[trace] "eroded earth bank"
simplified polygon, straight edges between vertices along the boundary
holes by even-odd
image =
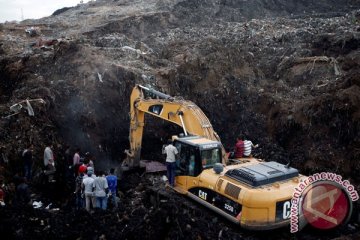
[[[21,170],[21,152],[29,142],[34,143],[37,168],[39,172],[45,141],[53,141],[58,160],[63,159],[65,145],[77,146],[96,155],[95,165],[105,169],[120,164],[128,147],[129,121],[129,95],[135,84],[141,84],[194,102],[204,111],[227,148],[232,148],[238,134],[243,133],[260,146],[254,150],[254,155],[267,161],[289,162],[305,174],[326,171],[336,172],[352,182],[359,191],[360,151],[360,0],[327,1],[311,0],[197,1],[188,0],[108,1],[103,0],[80,4],[75,7],[60,9],[51,16],[37,20],[26,20],[18,23],[8,22],[0,25],[0,147],[1,175],[5,183],[10,183],[13,175]],[[180,206],[178,202],[186,202],[182,197],[165,193],[166,197],[157,208],[149,200],[149,189],[161,176],[149,177],[135,172],[121,179],[122,205],[116,212],[97,211],[91,215],[85,211],[75,212],[68,200],[72,191],[66,185],[65,176],[60,175],[58,201],[59,211],[53,211],[11,206],[1,208],[0,232],[12,239],[48,239],[52,238],[75,239],[321,239],[360,239],[358,207],[355,203],[354,216],[346,226],[331,233],[321,233],[308,230],[293,236],[285,229],[262,233],[242,230],[213,213],[191,202]],[[165,139],[178,130],[167,123],[148,117],[143,142],[142,158],[164,160],[160,153]],[[31,101],[34,117],[24,108],[15,113],[9,107],[27,99],[41,99],[45,101]],[[36,196],[48,201],[39,189],[34,190]]]

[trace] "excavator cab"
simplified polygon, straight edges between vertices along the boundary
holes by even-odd
[[[220,142],[214,141],[203,137],[197,136],[184,136],[186,137],[175,138],[174,142],[174,146],[177,148],[179,153],[176,162],[176,185],[175,190],[181,193],[185,193],[189,188],[198,186],[201,174],[206,170],[212,168],[217,163],[222,163],[222,146]]]
[[[220,142],[213,141],[202,137],[196,136],[187,136],[185,137],[178,138],[174,141],[174,145],[179,151],[178,158],[176,164],[176,176],[191,176],[195,177],[199,175],[204,169],[212,168],[216,163],[221,163],[222,159],[221,151],[222,151]]]

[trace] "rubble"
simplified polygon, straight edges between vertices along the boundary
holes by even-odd
[[[29,34],[30,37],[34,37],[40,35],[41,33],[41,32],[40,28],[31,27],[26,29],[25,28],[25,32]]]
[[[161,0],[139,1],[90,1],[75,7],[57,10],[52,16],[37,20],[27,20],[19,23],[9,22],[0,25],[0,153],[1,175],[9,182],[14,173],[21,171],[21,159],[19,154],[29,142],[35,144],[36,167],[39,177],[45,141],[53,141],[57,158],[62,159],[65,145],[78,146],[95,154],[95,165],[104,169],[122,164],[128,144],[129,110],[128,102],[130,91],[136,83],[153,87],[169,94],[196,102],[210,119],[226,148],[231,149],[238,134],[244,133],[260,146],[254,150],[254,155],[267,161],[289,162],[305,174],[321,171],[335,171],[359,187],[359,144],[360,92],[359,69],[360,63],[359,42],[359,1],[276,1],[261,0],[251,1],[165,1]],[[164,239],[261,239],[269,233],[255,233],[239,229],[210,212],[190,203],[181,208],[176,205],[183,200],[166,193],[158,208],[151,206],[147,195],[162,187],[154,179],[140,178],[137,173],[122,180],[123,206],[118,212],[95,212],[92,216],[85,212],[75,212],[62,205],[59,211],[51,212],[41,209],[0,208],[0,232],[7,233],[10,238],[76,238],[137,239],[141,238]],[[181,130],[164,122],[160,124],[149,116],[144,134],[142,158],[162,161],[161,148],[164,140]],[[328,236],[305,231],[303,239],[357,238],[359,234],[358,220],[352,220],[347,230],[342,229]],[[287,230],[274,231],[272,239],[287,239],[291,237]],[[46,196],[40,196],[44,206],[51,204]],[[32,99],[42,99],[44,104],[33,104]],[[80,232],[87,223],[92,227]],[[37,35],[30,34],[33,26]],[[23,108],[28,114],[20,114]]]
[[[32,100],[27,99],[10,106],[10,111],[15,112],[7,116],[2,117],[4,118],[8,118],[15,115],[20,113],[21,109],[23,109],[23,108],[27,110],[29,116],[35,116],[34,110],[33,109],[30,103],[30,102],[37,101],[43,104],[46,102],[42,99],[30,99]],[[23,106],[22,103],[26,103],[26,106]]]

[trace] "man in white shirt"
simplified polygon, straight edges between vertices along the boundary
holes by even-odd
[[[171,139],[169,139],[168,142],[168,146],[166,146],[163,150],[163,154],[166,154],[167,175],[168,181],[169,179],[169,183],[173,188],[174,186],[175,177],[176,161],[176,157],[178,153],[177,147],[173,146],[173,143]]]
[[[52,149],[52,144],[50,143],[48,143],[44,151],[44,164],[46,172],[45,173],[47,177],[47,181],[50,182],[56,182],[55,177],[56,168],[55,167],[54,157]]]
[[[49,165],[52,165],[53,168],[55,166],[53,152],[51,148],[52,146],[52,144],[47,144],[47,145],[44,151],[44,164],[45,168],[49,168]]]
[[[255,148],[259,146],[257,145],[255,145],[251,142],[253,141],[248,140],[244,140],[244,151],[243,156],[248,157],[252,156],[251,155],[252,147],[254,147]]]
[[[98,177],[94,180],[93,185],[95,195],[96,199],[96,207],[105,210],[107,209],[107,199],[108,185],[107,180],[103,171],[99,171],[99,173]]]
[[[85,196],[85,200],[86,210],[89,211],[90,211],[90,205],[92,204],[93,207],[95,207],[95,199],[93,196],[93,188],[94,178],[92,177],[93,173],[93,170],[91,169],[87,169],[87,177],[83,178],[82,187]]]

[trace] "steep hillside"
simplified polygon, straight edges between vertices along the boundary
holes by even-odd
[[[7,169],[18,170],[19,154],[28,142],[35,143],[36,153],[41,160],[44,144],[48,139],[57,143],[56,150],[60,156],[64,145],[78,146],[97,155],[96,163],[103,168],[119,164],[124,157],[123,152],[128,146],[129,114],[129,95],[133,86],[138,83],[149,86],[174,96],[180,96],[196,103],[207,115],[227,148],[232,148],[238,134],[244,133],[255,143],[260,145],[254,153],[256,157],[285,163],[289,161],[304,173],[308,174],[323,170],[336,172],[353,181],[359,190],[360,123],[360,0],[328,1],[318,0],[298,1],[266,0],[242,1],[218,0],[200,1],[196,0],[174,1],[165,0],[109,1],[101,0],[59,10],[50,17],[0,25],[0,161],[8,161]],[[176,130],[165,123],[148,118],[144,138],[143,159],[161,159],[161,142]],[[32,102],[35,116],[29,116],[23,108],[19,114],[11,116],[10,106],[23,100],[42,98],[46,103]],[[33,26],[37,31],[33,36],[24,31]]]

